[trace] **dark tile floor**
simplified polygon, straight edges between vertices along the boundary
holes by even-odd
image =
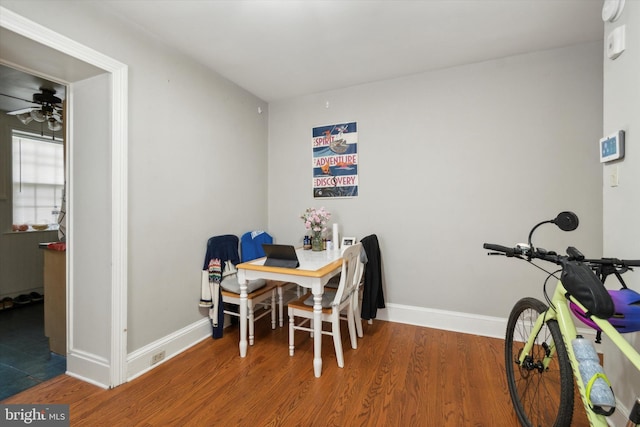
[[[48,339],[44,335],[44,303],[39,302],[0,311],[0,401],[51,378],[64,373],[66,369],[66,358],[49,351]]]

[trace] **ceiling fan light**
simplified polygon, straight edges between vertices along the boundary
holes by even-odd
[[[36,121],[41,123],[45,121],[46,118],[44,113],[40,110],[32,110],[30,113],[32,119]]]
[[[56,120],[52,118],[47,121],[47,125],[50,131],[58,131],[62,129],[62,124]]]
[[[25,125],[29,124],[33,119],[29,113],[20,113],[22,114],[17,114],[16,117]]]

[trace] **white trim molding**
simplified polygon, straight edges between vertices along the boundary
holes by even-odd
[[[504,339],[508,320],[507,318],[496,317],[467,313],[412,306],[391,303],[387,303],[385,309],[378,309],[377,319],[432,328],[495,338]],[[578,328],[578,332],[585,337],[594,340],[596,335],[595,330],[588,328]]]
[[[66,374],[105,389],[110,388],[110,365],[108,360],[99,356],[78,350],[71,350],[67,356],[67,365],[74,365],[74,371],[67,371]]]
[[[377,319],[409,324],[431,328],[498,338],[504,338],[505,331],[507,320],[502,318],[471,314],[391,303],[387,303],[385,309],[378,309],[377,315]]]
[[[118,362],[112,364],[111,377],[111,382],[114,387],[126,381],[127,333],[127,318],[128,236],[128,110],[128,66],[122,65],[111,70],[112,76],[112,179],[112,290],[111,300],[112,316],[111,350],[112,360]]]

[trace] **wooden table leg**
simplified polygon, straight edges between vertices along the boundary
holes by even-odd
[[[313,361],[314,369],[314,374],[316,378],[320,378],[322,371],[322,356],[321,358],[322,343],[322,292],[318,293],[317,294],[314,289],[314,326],[313,324],[314,332],[314,357]]]
[[[244,274],[241,269],[237,274],[238,281],[240,288],[240,301],[239,314],[240,318],[239,322],[240,334],[239,349],[241,357],[246,357],[248,344],[247,339],[247,282],[244,276]]]

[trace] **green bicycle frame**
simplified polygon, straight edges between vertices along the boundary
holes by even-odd
[[[578,369],[578,362],[573,351],[572,340],[576,338],[577,332],[571,313],[568,306],[567,293],[561,281],[558,281],[551,303],[551,307],[545,312],[540,314],[536,320],[531,334],[519,358],[519,364],[523,364],[526,356],[530,354],[539,332],[546,321],[557,320],[562,335],[584,407],[591,426],[596,427],[608,427],[607,417],[595,413],[589,406],[589,401],[585,391],[585,386]],[[608,320],[594,317],[590,318],[640,372],[640,354],[631,345],[611,324]],[[550,350],[548,355],[543,361],[544,368],[548,368],[549,362],[555,355],[555,344]],[[588,311],[570,295],[569,299],[576,304],[585,312]]]

